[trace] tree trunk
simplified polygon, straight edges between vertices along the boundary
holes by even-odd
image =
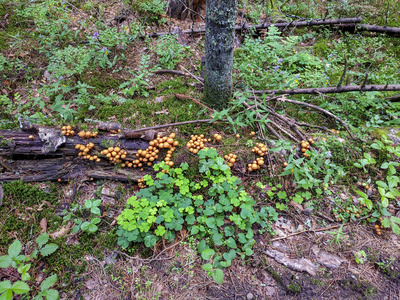
[[[205,70],[204,101],[214,108],[220,109],[226,107],[231,96],[232,86],[232,71],[233,63],[234,35],[237,6],[237,0],[207,0],[206,9],[206,25]]]

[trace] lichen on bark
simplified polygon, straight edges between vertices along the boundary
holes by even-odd
[[[223,108],[227,106],[232,93],[232,71],[233,61],[234,39],[234,30],[236,18],[237,4],[237,0],[207,0],[206,9],[206,35],[205,72],[204,101],[210,106],[217,109]]]

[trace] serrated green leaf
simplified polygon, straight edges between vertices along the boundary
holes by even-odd
[[[11,257],[12,256],[6,255],[4,255],[0,257],[0,268],[7,268],[11,265],[13,261]]]
[[[22,245],[20,241],[19,240],[15,240],[9,247],[8,249],[8,253],[11,258],[13,258],[17,257],[20,253],[22,249]]]
[[[60,299],[59,292],[57,290],[51,289],[49,290],[48,290],[43,293],[46,299],[47,300],[56,300]]]
[[[215,253],[215,251],[213,249],[207,248],[208,249],[204,249],[201,253],[202,258],[205,260],[207,260],[211,258]]]
[[[21,279],[24,281],[28,281],[32,278],[31,277],[29,273],[25,273],[21,275]]]
[[[18,281],[14,283],[12,287],[12,291],[16,294],[24,294],[29,292],[30,290],[29,285],[26,283],[22,281]]]
[[[41,286],[41,291],[47,290],[51,287],[56,283],[58,278],[57,279],[57,274],[54,274],[48,277],[41,283],[40,288]]]
[[[12,286],[10,281],[9,280],[5,280],[5,281],[0,282],[0,293],[2,293],[8,290],[9,288],[10,290]]]
[[[13,298],[13,293],[11,289],[8,290],[4,293],[0,295],[0,300],[12,300]]]
[[[41,250],[40,248],[40,252],[42,256],[47,256],[53,253],[58,249],[58,245],[57,245],[53,243],[45,245]]]
[[[223,282],[224,276],[224,272],[220,269],[217,269],[213,270],[212,274],[213,278],[218,284],[222,284]]]
[[[43,233],[37,237],[36,240],[37,245],[38,243],[39,248],[40,248],[45,244],[48,242],[49,238],[48,234],[47,233]]]

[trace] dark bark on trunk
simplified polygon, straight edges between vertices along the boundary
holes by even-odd
[[[236,17],[237,4],[237,0],[207,0],[206,11],[206,24],[205,69],[204,101],[212,108],[220,109],[226,107],[231,96],[232,88],[232,71],[233,61],[234,39],[234,33]]]
[[[343,86],[339,88],[335,87],[317,88],[294,89],[282,90],[256,90],[251,93],[258,94],[304,94],[335,93],[354,92],[359,91],[357,92],[380,91],[400,91],[400,85],[374,85],[356,86],[351,85],[347,86]]]

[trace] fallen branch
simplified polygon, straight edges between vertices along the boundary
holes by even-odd
[[[191,97],[181,94],[175,94],[175,97],[180,100],[185,99],[190,100],[199,105],[207,109],[210,113],[211,114],[213,114],[215,111],[202,103],[199,101]]]
[[[350,29],[355,28],[356,31],[365,31],[383,33],[396,34],[400,34],[400,28],[396,27],[392,27],[380,26],[365,24],[341,24],[337,26],[341,29]]]
[[[333,25],[348,24],[348,23],[352,24],[361,22],[362,18],[358,17],[359,18],[350,18],[332,19],[328,19],[305,21],[300,21],[280,23],[252,25],[250,26],[245,23],[242,25],[235,25],[235,31],[252,30],[261,30],[266,29],[271,26],[274,26],[279,28],[296,27],[312,26],[327,25]],[[180,31],[178,32],[185,34],[200,34],[205,33],[205,28],[201,28],[202,29]],[[175,34],[179,31],[177,30],[173,32],[159,32],[148,34],[149,37],[155,37],[173,34]]]
[[[292,95],[297,94],[320,94],[333,93],[356,92],[382,91],[400,91],[400,85],[367,85],[363,86],[355,85],[346,85],[348,86],[337,87],[315,88],[292,89],[284,90],[256,90],[252,92],[257,95],[268,94],[288,94]]]
[[[337,228],[341,226],[345,226],[348,224],[346,223],[347,224],[337,225],[333,226],[319,229],[313,230],[311,229],[302,231],[295,233],[290,234],[284,237],[275,238],[270,240],[270,242],[276,241],[288,238],[292,236],[293,236],[309,232],[319,232],[328,230]]]
[[[345,128],[349,134],[351,138],[355,139],[354,138],[347,126],[345,122],[341,119],[335,115],[326,110],[321,108],[318,106],[311,104],[299,101],[287,99],[284,95],[282,98],[278,98],[279,101],[291,103],[305,106],[318,110],[340,122]]]

